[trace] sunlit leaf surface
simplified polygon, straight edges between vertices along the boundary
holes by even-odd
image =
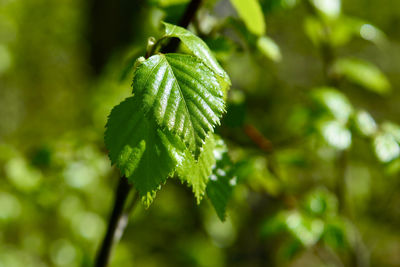
[[[230,79],[228,75],[215,58],[213,54],[206,44],[205,44],[203,40],[184,28],[167,23],[164,23],[165,29],[165,33],[164,37],[174,37],[179,38],[188,49],[206,65],[218,75],[226,84],[221,84],[224,88],[230,85]]]
[[[201,60],[191,55],[175,54],[163,54],[152,56],[140,65],[135,72],[133,83],[133,92],[142,99],[143,106],[142,111],[149,112],[151,118],[158,123],[161,127],[165,127],[182,138],[187,143],[190,150],[198,156],[206,138],[212,132],[214,127],[220,123],[220,118],[225,110],[223,97],[223,93],[218,80],[211,69],[204,65]]]
[[[318,11],[319,11],[323,14],[329,17],[335,18],[340,15],[341,9],[341,0],[311,0],[310,2],[316,7]]]
[[[372,117],[368,112],[362,110],[362,111],[357,112],[356,117],[356,125],[361,133],[367,136],[370,136],[376,133],[377,129],[377,125],[375,121]]]
[[[350,131],[344,126],[340,123],[336,121],[326,121],[321,124],[320,129],[323,137],[324,137],[328,144],[338,149],[344,149],[348,148],[351,144],[352,139],[351,138],[352,136]]]
[[[332,87],[323,87],[321,88],[317,88],[312,91],[312,95],[315,100],[323,106],[339,121],[343,123],[346,123],[353,111],[353,109],[349,101],[345,95],[336,89]]]
[[[281,60],[282,56],[278,45],[270,38],[266,36],[261,36],[257,41],[257,46],[260,51],[268,58],[276,62],[278,62]]]
[[[344,58],[336,61],[334,67],[334,71],[338,74],[343,76],[352,82],[368,90],[381,94],[386,94],[391,91],[391,87],[389,82],[385,75],[381,71],[380,69],[371,63],[358,59],[348,58]]]
[[[204,147],[197,161],[189,151],[185,154],[184,160],[182,162],[177,168],[177,173],[180,179],[184,182],[191,186],[198,203],[201,201],[205,193],[207,183],[212,172],[212,168],[215,164],[214,150],[215,148],[215,141],[213,135],[210,135],[205,142]]]
[[[374,142],[375,152],[380,161],[384,162],[388,162],[396,158],[400,155],[400,148],[399,144],[395,140],[394,136],[389,133],[385,133],[383,134],[379,134],[379,135],[375,137]]]
[[[265,34],[266,28],[264,17],[260,4],[257,0],[231,0],[232,4],[247,27],[251,32],[257,35],[261,35]]]

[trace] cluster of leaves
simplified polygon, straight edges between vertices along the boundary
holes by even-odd
[[[247,1],[245,0],[230,0],[233,6],[237,12],[240,18],[240,21],[233,19],[230,20],[230,23],[234,28],[251,48],[259,51],[267,58],[276,62],[280,61],[282,57],[279,47],[271,38],[266,35],[266,25],[264,16],[260,2],[256,0]],[[240,24],[242,20],[243,24]]]
[[[400,154],[398,134],[400,127],[392,122],[384,122],[378,126],[373,118],[365,109],[355,109],[345,94],[339,91],[338,83],[342,81],[350,83],[379,95],[387,95],[391,90],[391,86],[388,80],[378,67],[370,62],[357,58],[340,57],[329,63],[327,71],[328,79],[337,86],[317,88],[311,91],[312,97],[320,107],[324,108],[327,113],[320,118],[317,124],[320,132],[325,139],[327,143],[340,150],[348,149],[352,142],[352,132],[358,134],[371,140],[376,154],[379,160],[386,163],[398,158]],[[355,36],[371,42],[378,46],[384,46],[387,41],[383,32],[376,27],[358,18],[345,16],[340,11],[340,1],[332,1],[332,5],[324,5],[322,1],[309,1],[314,14],[305,19],[305,31],[314,44],[321,49],[328,49],[322,53],[335,53],[335,49],[346,44]]]
[[[216,163],[214,152],[217,148],[218,137],[213,134],[214,127],[220,123],[220,119],[225,110],[224,98],[230,83],[229,77],[216,60],[207,46],[201,39],[183,28],[165,23],[165,33],[159,40],[150,44],[148,50],[152,55],[146,59],[139,58],[135,67],[133,82],[133,95],[114,108],[110,114],[105,135],[105,141],[112,163],[116,164],[122,175],[132,182],[140,194],[144,205],[149,206],[153,200],[156,192],[167,178],[175,175],[192,187],[198,204],[205,193],[208,180]],[[191,54],[161,53],[155,54],[161,41],[171,37],[179,38]],[[215,192],[211,189],[213,197]]]
[[[370,114],[366,111],[362,109],[355,109],[346,96],[335,88],[331,87],[313,88],[311,94],[317,105],[322,111],[317,125],[319,131],[328,144],[340,150],[348,149],[352,142],[352,136],[355,134],[363,138],[370,140],[376,155],[379,160],[385,163],[390,162],[398,158],[400,154],[399,145],[399,141],[400,127],[396,124],[392,122],[386,121],[378,125]]]
[[[317,0],[313,1],[309,1],[312,15],[309,15],[304,21],[304,28],[306,33],[314,45],[322,49],[326,49],[333,50],[342,47],[350,42],[353,38],[359,38],[371,42],[381,48],[385,47],[387,41],[384,33],[378,28],[359,18],[347,16],[341,13],[341,2],[337,0],[333,0],[330,4],[326,4],[324,1]],[[375,93],[383,95],[388,94],[391,89],[391,85],[379,68],[372,63],[359,58],[347,57],[342,57],[334,60],[330,69],[328,70],[334,79],[344,79],[350,82]],[[331,53],[328,50],[323,53]],[[332,57],[334,55],[327,55]]]
[[[279,241],[281,247],[278,253],[283,258],[293,259],[300,251],[314,247],[318,250],[323,250],[324,247],[328,247],[336,251],[344,251],[353,249],[357,247],[358,233],[351,221],[339,215],[338,202],[334,194],[330,193],[326,188],[316,188],[306,194],[301,200],[301,204],[297,209],[291,210],[283,210],[265,220],[261,227],[261,237],[271,239],[277,236],[283,236],[287,237]]]

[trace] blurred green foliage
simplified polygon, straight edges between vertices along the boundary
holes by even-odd
[[[212,190],[220,186],[210,177],[209,199],[222,199],[228,203],[226,221],[220,223],[224,207],[215,212],[209,202],[203,201],[198,207],[190,189],[176,179],[167,183],[149,210],[140,205],[133,213],[125,234],[115,250],[111,266],[390,266],[400,266],[400,120],[400,74],[400,3],[389,0],[374,1],[360,0],[273,0],[247,1],[205,0],[189,29],[205,40],[233,81],[228,97],[228,111],[217,131],[228,147],[228,152],[221,152],[222,160],[215,166],[213,175],[224,178],[216,181],[231,185],[232,189],[219,196]],[[130,95],[134,61],[145,53],[147,37],[161,35],[160,20],[177,24],[189,0],[135,0],[135,8],[127,9],[128,1],[26,0],[1,0],[0,9],[0,266],[91,266],[95,253],[106,227],[118,174],[111,166],[103,142],[104,126],[111,108]],[[123,37],[114,35],[123,16],[128,21]],[[90,58],[106,58],[106,64],[99,65]],[[115,45],[99,43],[101,39],[114,41]],[[98,14],[108,14],[107,20]]]

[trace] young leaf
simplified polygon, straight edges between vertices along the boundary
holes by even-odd
[[[205,192],[208,179],[212,171],[212,168],[215,164],[214,150],[215,146],[215,141],[213,135],[210,135],[207,139],[202,152],[197,161],[190,152],[186,152],[184,161],[177,168],[177,173],[179,177],[183,182],[187,182],[189,186],[191,186],[197,200],[198,205],[203,197]]]
[[[339,19],[335,20],[335,21],[331,26],[331,31],[330,35],[331,43],[336,46],[344,45],[354,37],[360,37],[365,40],[369,41],[379,46],[383,46],[387,41],[384,33],[378,28],[361,19],[354,17],[345,16],[341,15]]]
[[[329,35],[327,35],[324,26],[324,22],[314,16],[305,17],[304,25],[306,33],[311,40],[316,45],[328,41],[330,45],[337,47],[345,45],[352,39],[356,37],[360,37],[377,45],[383,47],[387,41],[384,33],[380,29],[373,25],[369,24],[369,23],[358,18],[341,15],[339,18],[329,22]]]
[[[235,44],[232,40],[227,37],[221,36],[217,36],[219,37],[215,37],[207,38],[205,41],[207,45],[213,53],[218,60],[220,60],[227,61],[232,55],[235,49]]]
[[[322,135],[327,142],[327,143],[336,148],[342,150],[346,149],[350,146],[352,141],[352,137],[351,133],[344,125],[337,121],[324,121],[320,126],[320,130]]]
[[[214,154],[217,159],[216,165],[212,172],[211,176],[206,189],[207,195],[211,202],[217,214],[221,221],[224,221],[226,216],[226,208],[229,201],[231,197],[233,189],[236,183],[236,178],[233,173],[232,163],[227,153],[226,146],[222,140],[218,140],[217,145],[214,150]]]
[[[319,45],[322,41],[326,39],[323,26],[321,21],[317,18],[313,16],[310,16],[306,17],[303,23],[303,27],[306,34],[310,39],[314,45]]]
[[[356,126],[360,132],[362,134],[366,136],[370,136],[374,135],[377,131],[377,126],[375,121],[369,113],[363,110],[361,110],[357,112],[355,119]]]
[[[381,127],[384,132],[391,134],[398,143],[400,143],[400,126],[394,123],[390,122],[384,122]]]
[[[305,214],[296,210],[291,211],[283,211],[279,213],[273,217],[268,219],[263,225],[262,230],[262,235],[267,237],[268,236],[278,234],[281,232],[286,231],[287,232],[301,243],[303,246],[308,247],[312,246],[319,241],[324,232],[324,228],[325,224],[323,220],[314,217],[308,216]]]
[[[253,33],[259,36],[265,34],[266,28],[264,16],[259,2],[256,0],[231,0],[231,2],[237,12],[239,16],[243,21],[248,29]]]
[[[257,46],[260,51],[268,58],[276,62],[278,62],[280,61],[282,57],[279,46],[275,43],[275,41],[270,38],[266,36],[261,36],[263,37],[258,38],[257,42]]]
[[[310,1],[321,14],[330,18],[336,18],[340,15],[341,9],[341,0],[312,0]]]
[[[206,65],[212,70],[220,77],[221,77],[226,84],[225,87],[231,84],[228,74],[224,70],[219,64],[215,58],[211,51],[205,43],[198,37],[189,31],[181,27],[166,23],[162,23],[165,25],[165,33],[164,37],[172,37],[179,38],[188,49]]]
[[[324,228],[324,222],[320,219],[309,217],[299,212],[295,211],[289,211],[286,216],[286,224],[287,230],[305,246],[309,247],[315,244],[322,236]]]
[[[331,87],[321,87],[313,90],[312,95],[313,99],[325,108],[339,121],[343,123],[346,123],[353,112],[353,108],[350,102],[346,96],[335,88]]]
[[[367,89],[376,93],[382,94],[386,94],[390,92],[391,87],[389,82],[384,74],[374,65],[368,62],[358,59],[347,58],[343,58],[338,60],[334,65],[334,72],[340,75],[342,75],[350,81]]]
[[[310,216],[314,217],[331,218],[337,215],[338,209],[338,202],[336,196],[327,190],[326,188],[321,187],[312,190],[306,195],[303,201],[303,208]]]
[[[133,81],[133,91],[143,102],[143,108],[145,113],[149,112],[151,115],[160,126],[165,127],[182,138],[197,158],[199,154],[206,138],[216,125],[220,123],[220,118],[225,111],[224,104],[223,93],[219,83],[213,72],[197,58],[191,55],[177,54],[159,54],[149,58],[140,65],[136,69]]]
[[[360,37],[375,44],[379,46],[384,46],[387,42],[387,40],[384,32],[375,26],[366,22],[362,23],[359,23],[362,25],[360,25],[358,33],[359,33]]]
[[[389,133],[383,133],[378,135],[377,135],[374,140],[374,144],[375,152],[377,156],[381,162],[389,162],[396,158],[400,156],[400,147],[393,136]]]
[[[153,123],[141,112],[139,99],[135,96],[126,99],[113,109],[110,115],[106,126],[105,139],[105,144],[109,151],[109,156],[112,163],[117,165],[120,170],[122,175],[126,176],[134,185],[139,192],[146,207],[151,203],[156,191],[159,187],[173,171],[179,160],[176,156],[180,141],[178,137],[171,134],[160,129]]]

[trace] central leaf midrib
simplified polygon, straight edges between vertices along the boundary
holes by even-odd
[[[162,55],[162,58],[166,63],[172,74],[174,79],[174,83],[176,84],[180,95],[184,104],[185,109],[188,115],[192,131],[193,141],[194,139],[195,145],[196,143],[196,135],[192,120],[191,115],[189,111],[188,107],[186,103],[186,100],[183,93],[181,88],[176,77],[172,67],[169,63],[165,56],[166,55]]]

